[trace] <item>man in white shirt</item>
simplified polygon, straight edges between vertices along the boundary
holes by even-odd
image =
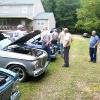
[[[64,63],[63,67],[69,67],[69,54],[70,46],[72,41],[72,37],[70,33],[68,32],[68,28],[65,28],[64,30],[64,34],[65,34],[63,43],[64,51]]]
[[[18,25],[17,28],[18,29],[14,32],[12,37],[14,41],[22,37],[28,33],[25,31],[24,30],[24,26],[22,25]]]
[[[45,50],[48,54],[48,61],[51,61],[51,57],[50,56],[51,52],[50,49],[50,45],[52,40],[52,36],[50,32],[49,32],[47,27],[44,27],[44,28],[41,34],[42,46],[43,50]]]
[[[58,29],[54,29],[52,33],[51,32],[52,36],[52,44],[53,44],[57,45],[58,37],[59,36],[57,30]]]

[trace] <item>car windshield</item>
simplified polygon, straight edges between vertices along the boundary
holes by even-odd
[[[0,50],[4,48],[13,42],[9,39],[7,38],[0,41]]]

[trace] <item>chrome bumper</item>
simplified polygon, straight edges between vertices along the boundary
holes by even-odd
[[[36,77],[40,75],[48,70],[48,64],[50,63],[46,62],[45,66],[42,68],[40,68],[36,69],[33,73],[35,78]]]

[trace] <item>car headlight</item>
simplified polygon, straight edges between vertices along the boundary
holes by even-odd
[[[33,62],[33,66],[36,70],[38,68],[39,62],[38,60],[34,61]]]

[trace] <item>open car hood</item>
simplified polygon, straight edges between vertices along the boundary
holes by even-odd
[[[36,36],[38,34],[34,32],[35,33],[29,33],[26,35],[13,42],[10,44],[8,45],[11,45],[22,44],[22,45],[32,38]]]

